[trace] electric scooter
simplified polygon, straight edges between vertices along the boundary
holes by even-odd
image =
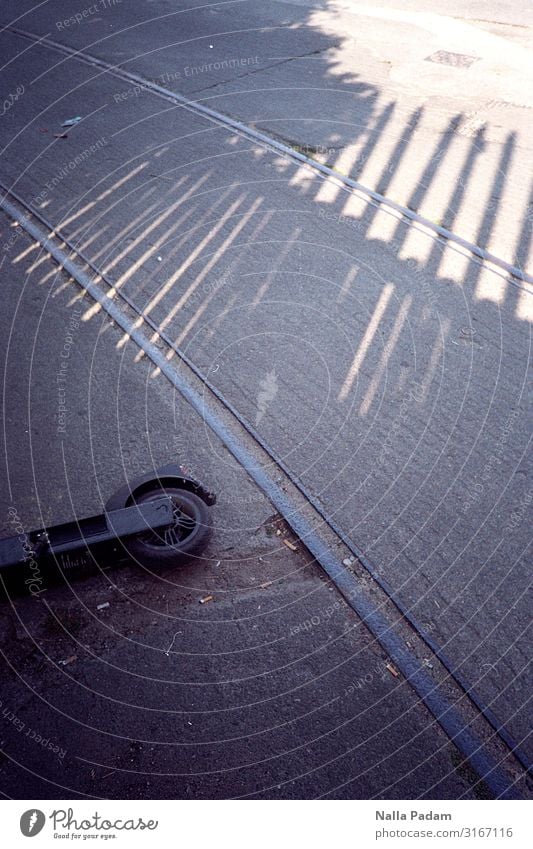
[[[178,565],[201,553],[208,541],[211,529],[210,507],[217,501],[215,495],[200,483],[187,475],[182,467],[176,464],[170,464],[135,479],[114,493],[105,505],[105,511],[98,515],[28,532],[21,527],[18,535],[0,540],[0,577],[5,587],[11,590],[21,589],[34,595],[40,594],[49,581],[66,575],[83,573],[96,567],[105,568],[131,559],[150,570]]]

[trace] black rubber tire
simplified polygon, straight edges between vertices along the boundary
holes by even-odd
[[[131,556],[141,564],[154,569],[164,566],[174,566],[185,562],[191,557],[199,555],[208,542],[211,531],[209,508],[199,496],[187,490],[175,487],[159,487],[129,499],[131,504],[149,501],[164,495],[170,496],[175,506],[176,524],[170,530],[152,531],[137,535],[124,542]]]

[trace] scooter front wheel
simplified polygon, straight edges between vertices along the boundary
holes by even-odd
[[[130,555],[142,564],[152,568],[177,565],[184,562],[191,557],[198,556],[207,544],[211,532],[210,517],[208,507],[200,497],[190,491],[176,487],[157,487],[138,496],[133,496],[130,503],[142,503],[159,498],[163,495],[169,496],[173,504],[174,524],[169,527],[138,534],[128,540],[126,545]]]

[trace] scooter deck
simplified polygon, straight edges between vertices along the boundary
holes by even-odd
[[[34,571],[36,567],[46,567],[52,562],[64,569],[82,565],[85,559],[105,565],[106,558],[116,560],[123,550],[120,541],[134,535],[172,526],[174,520],[172,500],[167,496],[162,495],[151,501],[42,529],[0,540],[0,574],[7,576],[15,572]]]

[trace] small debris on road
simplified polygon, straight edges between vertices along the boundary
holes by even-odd
[[[153,173],[149,172],[148,176],[156,178],[158,178],[172,182],[172,179],[161,174]]]
[[[288,540],[283,540],[283,544],[287,547],[292,551],[295,552],[298,550],[296,545],[295,545],[291,542]]]
[[[199,600],[200,605],[201,604],[205,604],[213,600],[215,600],[214,599],[213,595],[209,595]]]
[[[168,648],[165,652],[166,656],[168,657],[173,646],[175,640],[178,635],[181,635],[182,632],[178,631],[173,636],[171,643]]]

